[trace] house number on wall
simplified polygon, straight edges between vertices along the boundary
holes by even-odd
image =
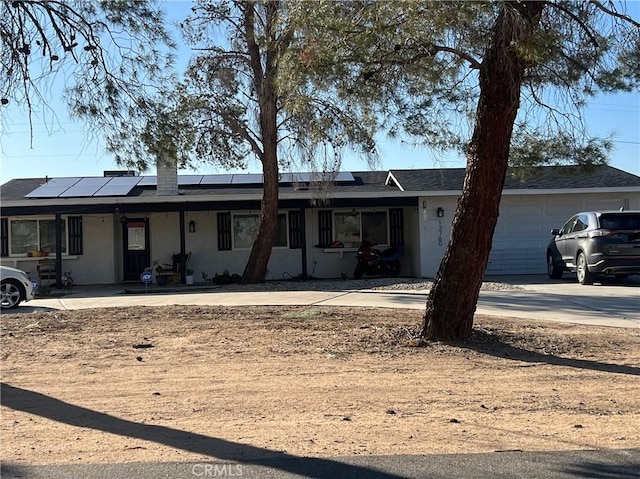
[[[442,224],[442,220],[439,220],[439,232],[438,245],[441,246],[442,246],[443,242],[442,236],[443,228]]]

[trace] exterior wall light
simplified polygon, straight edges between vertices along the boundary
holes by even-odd
[[[440,217],[444,217],[444,209],[442,207],[438,207],[437,210],[437,217],[442,218]]]
[[[195,233],[196,231],[196,224],[194,220],[192,220],[188,223],[188,227],[189,233]]]

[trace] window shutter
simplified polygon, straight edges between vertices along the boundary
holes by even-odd
[[[231,231],[231,213],[227,212],[222,213],[218,213],[217,216],[218,245],[218,251],[232,250]]]
[[[83,255],[83,237],[82,216],[73,216],[67,218],[68,226],[68,253],[71,255]]]
[[[0,246],[1,253],[0,255],[4,257],[9,255],[9,246],[8,223],[8,218],[2,218],[0,221],[0,240],[1,248]]]
[[[332,210],[324,210],[318,212],[319,224],[319,245],[322,247],[327,247],[333,242],[332,219]]]
[[[390,242],[392,246],[404,245],[403,218],[403,211],[401,208],[389,209],[390,219]]]
[[[300,211],[296,210],[290,210],[289,213],[289,245],[290,249],[299,249],[303,246],[301,245],[302,239],[301,216]]]

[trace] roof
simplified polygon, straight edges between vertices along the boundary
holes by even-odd
[[[517,170],[510,171],[505,180],[504,190],[534,190],[612,188],[640,187],[640,177],[610,166],[600,166],[588,171],[570,166],[551,166],[530,169],[519,175]],[[465,171],[462,167],[453,169],[395,170],[388,172],[393,176],[404,191],[442,191],[461,190],[464,181]]]
[[[443,169],[393,169],[389,171],[370,171],[352,172],[352,180],[347,172],[343,177],[348,180],[336,182],[329,197],[358,197],[395,196],[416,196],[446,192],[456,194],[462,190],[465,172],[463,168]],[[640,177],[610,166],[601,166],[588,171],[566,166],[536,168],[528,171],[526,176],[509,174],[505,182],[505,190],[584,190],[608,188],[625,188],[640,192]],[[203,184],[192,179],[204,175],[185,175],[179,177],[179,197],[187,201],[189,197],[205,198],[209,196],[222,201],[226,198],[251,197],[261,197],[263,184],[254,182],[244,184]],[[86,194],[70,195],[63,197],[28,197],[38,188],[52,179],[46,178],[13,179],[0,187],[0,201],[5,204],[9,202],[14,206],[27,206],[38,200],[47,200],[49,204],[74,199],[78,201],[91,196]],[[136,199],[147,198],[156,198],[156,177],[145,175],[144,180],[120,194],[109,195],[99,194],[94,196],[91,203],[101,202],[111,204],[116,200],[126,198]],[[311,198],[315,193],[299,183],[281,183],[280,194],[287,197]],[[92,178],[98,179],[103,177],[87,177],[88,182]],[[254,179],[262,175],[251,175]]]

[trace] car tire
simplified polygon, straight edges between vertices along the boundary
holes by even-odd
[[[18,281],[13,279],[6,279],[0,284],[1,298],[1,309],[9,309],[16,308],[20,303],[25,294],[22,287]]]
[[[583,285],[592,285],[595,279],[595,274],[589,271],[587,263],[586,256],[582,251],[578,255],[576,263],[576,272],[577,278],[579,283]]]
[[[563,269],[557,266],[554,261],[553,255],[549,252],[547,255],[547,270],[549,278],[554,279],[561,279],[563,275]]]

